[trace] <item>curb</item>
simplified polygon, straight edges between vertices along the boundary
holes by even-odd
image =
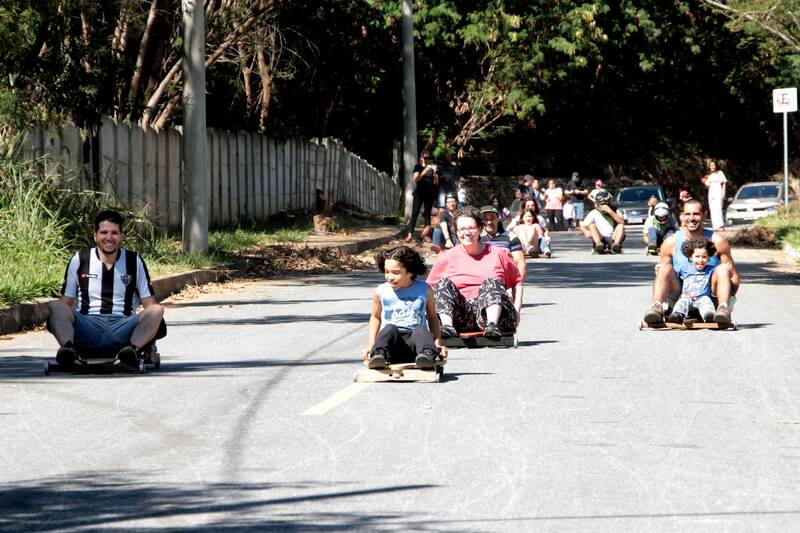
[[[152,280],[152,285],[159,300],[178,292],[187,286],[198,285],[226,280],[244,271],[250,262],[257,262],[258,258],[245,256],[242,263],[207,268],[159,277]],[[0,335],[11,334],[44,323],[49,316],[49,303],[56,298],[40,298],[33,301],[14,305],[0,312]],[[379,246],[400,236],[404,232],[400,231],[395,234],[338,245],[320,246],[312,246],[312,248],[325,248],[338,250],[345,254],[355,254]]]

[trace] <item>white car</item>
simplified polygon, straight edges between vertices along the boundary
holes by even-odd
[[[766,216],[777,213],[778,207],[783,203],[784,191],[784,185],[776,180],[768,182],[756,182],[743,185],[737,192],[733,200],[727,208],[725,217],[727,225],[746,224]],[[794,201],[794,195],[790,188],[789,200]]]

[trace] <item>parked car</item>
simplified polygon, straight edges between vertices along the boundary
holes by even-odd
[[[624,188],[618,191],[615,197],[615,204],[618,214],[624,219],[626,224],[643,224],[648,215],[648,201],[654,195],[659,203],[665,201],[665,195],[662,188],[658,185],[645,185],[643,186],[634,186]]]
[[[778,206],[783,203],[784,193],[784,184],[775,180],[768,182],[756,182],[743,185],[737,192],[731,203],[727,207],[725,219],[727,225],[732,225],[752,222],[760,218],[777,213]],[[794,201],[794,194],[790,188],[789,200]]]

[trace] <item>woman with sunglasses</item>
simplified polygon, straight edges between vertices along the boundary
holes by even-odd
[[[515,332],[519,323],[522,300],[522,277],[509,251],[482,243],[480,239],[483,220],[480,212],[476,207],[468,206],[456,210],[455,217],[459,244],[440,255],[427,277],[428,284],[433,288],[436,311],[441,323],[441,334],[443,338],[456,337],[462,332],[483,331],[484,336],[497,338],[504,334]],[[507,289],[511,289],[512,297],[508,295]]]

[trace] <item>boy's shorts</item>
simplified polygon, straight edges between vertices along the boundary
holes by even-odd
[[[130,316],[119,315],[99,314],[84,315],[76,310],[74,314],[75,318],[73,343],[78,353],[86,357],[113,357],[122,348],[129,345],[134,330],[139,323],[138,318],[135,314]]]

